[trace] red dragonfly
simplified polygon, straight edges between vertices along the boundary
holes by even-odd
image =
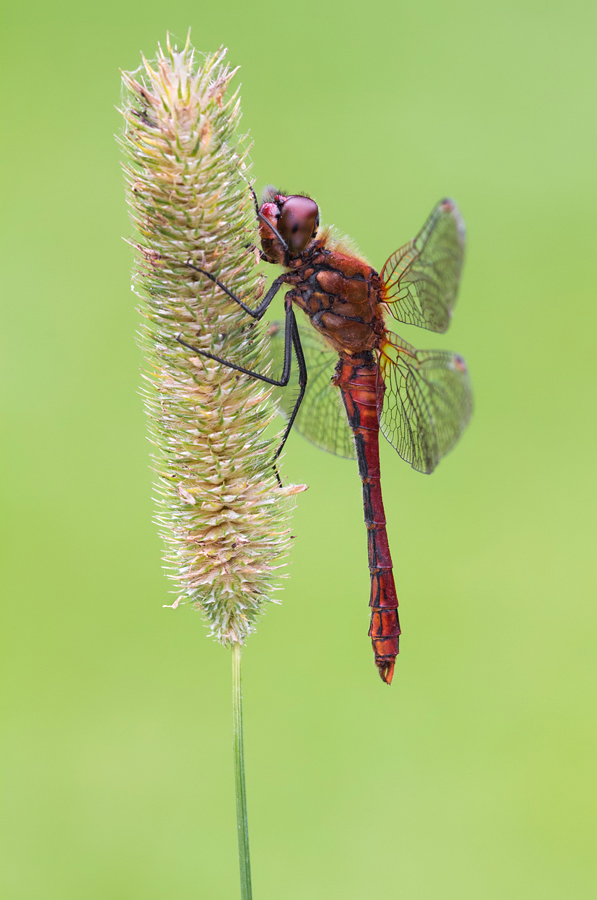
[[[465,227],[455,202],[446,198],[438,204],[416,237],[390,256],[379,274],[364,259],[333,238],[330,229],[319,230],[319,207],[308,195],[286,195],[270,190],[260,208],[256,201],[263,260],[285,267],[256,308],[251,309],[212,274],[188,261],[187,265],[214,282],[255,319],[261,319],[280,287],[287,285],[284,326],[270,328],[274,356],[282,363],[282,376],[276,380],[187,344],[179,334],[178,341],[193,351],[267,383],[286,388],[290,382],[293,347],[298,369],[298,396],[288,400],[288,391],[280,403],[288,422],[276,460],[293,426],[314,444],[337,455],[357,459],[362,484],[371,584],[371,620],[369,632],[380,677],[390,685],[399,648],[398,604],[381,490],[379,451],[379,430],[405,461],[418,471],[431,474],[441,458],[452,448],[471,417],[472,401],[467,368],[462,356],[443,350],[417,350],[388,329],[387,313],[400,322],[442,333],[448,330],[463,264]],[[297,323],[293,304],[301,308],[311,322]]]

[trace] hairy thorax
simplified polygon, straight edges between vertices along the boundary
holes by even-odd
[[[309,316],[312,324],[340,354],[350,356],[372,350],[378,346],[384,331],[384,323],[380,305],[381,293],[381,282],[378,273],[364,261],[355,256],[325,247],[325,241],[317,240],[312,242],[299,257],[290,262],[290,269],[285,280],[293,288],[287,296]]]

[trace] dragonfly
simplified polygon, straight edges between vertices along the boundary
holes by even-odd
[[[293,381],[299,393],[284,391],[280,407],[288,422],[274,459],[279,456],[293,427],[316,446],[342,457],[356,459],[362,484],[370,577],[370,632],[376,666],[384,683],[391,684],[401,635],[397,598],[381,486],[379,432],[415,471],[431,474],[442,457],[454,446],[469,421],[473,407],[468,369],[462,356],[445,350],[417,350],[391,330],[390,319],[443,334],[449,326],[457,295],[464,257],[465,225],[454,200],[441,199],[417,235],[390,256],[379,273],[363,258],[335,238],[330,228],[320,228],[318,203],[305,194],[286,195],[269,188],[260,206],[253,194],[259,225],[261,259],[284,268],[254,309],[227,288],[217,276],[188,260],[187,265],[197,273],[208,278],[255,319],[261,319],[282,286],[290,287],[284,298],[285,321],[270,326],[273,359],[283,366],[279,379],[249,369],[187,343],[180,334],[176,340],[194,352],[271,385],[286,389]],[[307,315],[297,322],[295,306]],[[298,371],[291,369],[294,356]]]

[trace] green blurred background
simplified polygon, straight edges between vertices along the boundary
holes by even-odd
[[[350,234],[375,266],[416,232],[439,197],[455,196],[468,223],[469,249],[461,297],[447,337],[403,328],[403,336],[420,347],[446,346],[466,356],[474,381],[477,411],[468,434],[430,479],[416,473],[384,446],[381,466],[405,635],[393,686],[385,689],[374,670],[368,634],[368,571],[357,465],[327,456],[296,436],[289,441],[284,476],[311,486],[299,499],[292,532],[297,535],[282,607],[271,607],[243,657],[249,806],[255,900],[357,900],[379,896],[404,900],[595,898],[595,546],[595,143],[595,5],[580,0],[486,3],[462,0],[218,4],[129,0],[85,3],[15,3],[3,13],[2,353],[4,680],[4,888],[5,900],[236,898],[238,887],[232,771],[229,654],[208,640],[198,614],[161,608],[168,601],[155,528],[135,332],[138,320],[130,287],[131,252],[120,236],[130,234],[114,133],[119,131],[119,68],[134,69],[170,32],[183,43],[188,27],[199,50],[229,46],[231,64],[240,64],[245,127],[251,131],[256,182],[313,194],[325,219]]]

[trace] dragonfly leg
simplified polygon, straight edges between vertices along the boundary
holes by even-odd
[[[277,380],[257,372],[238,365],[206,351],[202,349],[189,344],[183,339],[180,333],[176,335],[176,340],[183,346],[205,357],[241,373],[274,386],[283,387],[288,384],[290,375],[292,342],[294,315],[291,304],[289,304],[286,311],[285,330],[285,344],[283,370],[281,378]]]
[[[308,377],[308,373],[295,316],[292,310],[292,340],[294,347],[299,370],[299,393],[291,414],[280,444],[274,457],[274,462],[279,458],[293,425],[304,397],[306,389]]]
[[[193,264],[187,259],[186,266],[206,276],[222,290],[246,312],[257,320],[261,319],[265,312],[280,289],[285,282],[286,278],[285,273],[277,277],[271,285],[265,296],[256,309],[252,309],[248,306],[213,275],[204,269]]]
[[[274,470],[278,483],[282,486],[281,480],[275,463],[283,447],[303,397],[306,383],[306,368],[291,300],[286,300],[284,357],[282,374],[279,380],[274,379],[257,372],[238,365],[192,345],[183,340],[181,334],[176,335],[176,340],[183,346],[205,357],[241,373],[274,386],[281,387],[288,385],[290,376],[292,356],[292,346],[294,345],[299,365],[299,382],[301,390],[289,424],[286,429],[280,446],[274,457]]]

